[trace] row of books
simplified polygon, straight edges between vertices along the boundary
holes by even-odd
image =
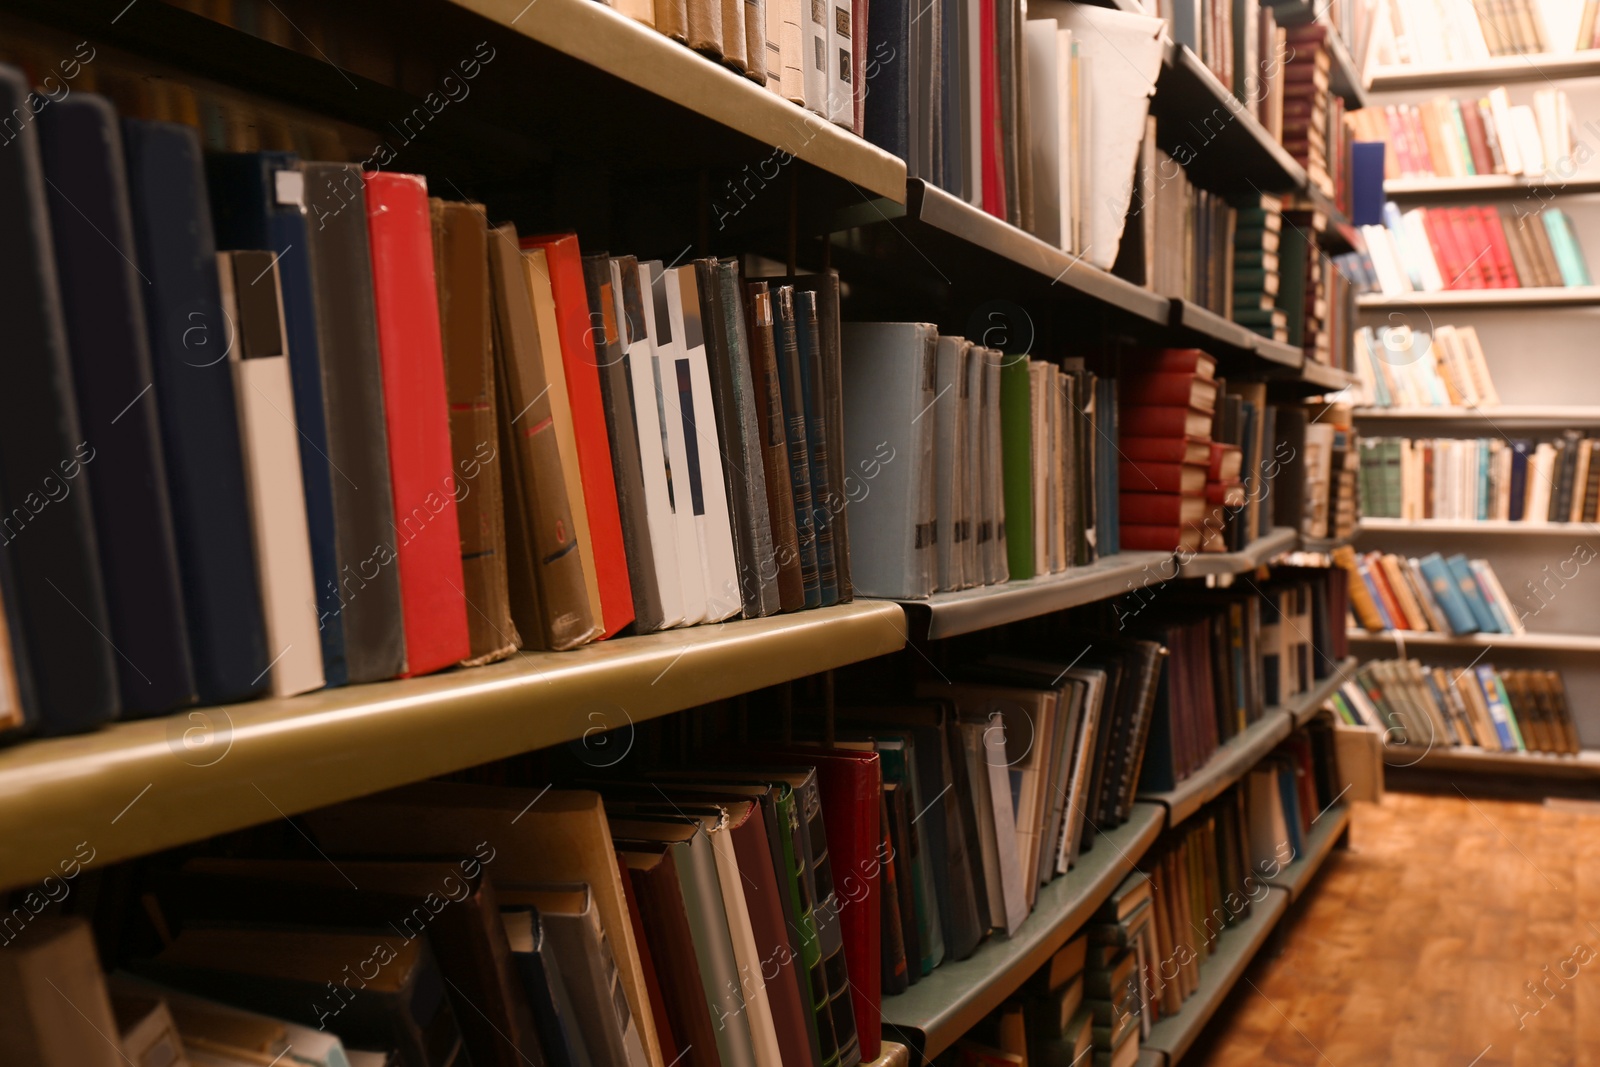
[[[1563,50],[1590,47],[1589,43],[1578,40],[1577,5],[1561,0],[1386,0],[1392,31],[1385,48],[1374,60],[1382,64],[1414,64],[1428,66],[1473,63],[1496,57],[1547,53],[1557,44]]]
[[[1576,755],[1582,747],[1560,671],[1535,669],[1501,670],[1486,662],[1465,668],[1429,667],[1414,659],[1365,662],[1352,680],[1330,699],[1343,722],[1383,731],[1391,742],[1423,749],[1438,745],[1473,747],[1493,752],[1534,752],[1553,755]]]
[[[1431,334],[1403,326],[1358,329],[1354,357],[1361,403],[1366,406],[1402,409],[1453,406],[1490,409],[1500,403],[1475,326],[1437,325]]]
[[[1536,89],[1532,104],[1512,105],[1506,88],[1498,86],[1479,99],[1440,98],[1418,105],[1398,104],[1358,109],[1346,117],[1360,141],[1385,143],[1385,179],[1428,177],[1454,178],[1498,174],[1538,178],[1552,171],[1565,178],[1574,148],[1572,110],[1564,89]]]
[[[1171,156],[1153,144],[1153,129],[1145,142],[1155,150],[1156,174],[1166,179],[1153,181],[1153,199],[1147,203],[1136,203],[1130,221],[1148,232],[1148,245],[1138,239],[1145,234],[1126,237],[1121,248],[1123,256],[1148,246],[1152,253],[1146,272],[1148,288],[1161,295],[1187,300],[1224,317],[1231,318],[1236,286],[1247,290],[1254,275],[1232,263],[1237,228],[1250,222],[1221,196],[1193,185]],[[1129,267],[1125,258],[1114,269],[1126,278]]]
[[[1545,207],[1536,214],[1520,213],[1513,207],[1497,212],[1492,206],[1416,208],[1403,213],[1391,202],[1383,207],[1384,224],[1361,226],[1377,290],[1387,295],[1448,290],[1589,286],[1592,278],[1569,216],[1559,208]]]
[[[1511,601],[1487,560],[1468,560],[1462,553],[1446,558],[1436,551],[1418,559],[1374,552],[1361,556],[1350,553],[1339,561],[1348,572],[1349,602],[1355,619],[1370,632],[1393,631],[1435,632],[1455,636],[1474,634],[1524,634],[1524,616],[1529,612]]]
[[[1464,521],[1494,520],[1538,524],[1557,522],[1592,522],[1600,512],[1600,461],[1595,460],[1600,441],[1570,430],[1553,440],[1490,438],[1372,438],[1361,441],[1362,510],[1365,515],[1382,518]]]

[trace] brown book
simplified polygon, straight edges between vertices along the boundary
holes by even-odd
[[[722,62],[742,75],[748,73],[751,61],[747,40],[746,13],[744,0],[719,0],[721,7],[722,33]],[[758,61],[764,52],[756,52]]]
[[[1513,269],[1522,287],[1538,286],[1542,284],[1541,275],[1523,236],[1522,228],[1512,216],[1501,213],[1499,217],[1512,260]]]
[[[1529,214],[1516,219],[1513,224],[1521,228],[1524,238],[1539,261],[1544,286],[1560,287],[1564,284],[1557,260],[1546,229],[1539,215]]]
[[[744,23],[746,35],[746,76],[760,85],[768,85],[768,63],[776,56],[769,46],[767,35],[767,0],[740,0],[744,8]]]
[[[766,281],[747,282],[747,313],[751,368],[767,492],[769,517],[782,611],[793,611],[804,607],[804,592],[776,352],[771,295]]]
[[[562,456],[553,420],[539,338],[514,225],[504,224],[494,229],[488,248],[494,303],[495,364],[499,397],[500,445],[505,464],[507,568],[511,614],[526,647],[557,650],[574,648],[598,636],[601,629],[592,615],[579,546],[565,489],[563,463],[577,458]]]
[[[487,225],[483,205],[430,200],[452,454],[456,469],[453,490],[457,503],[470,648],[469,665],[486,664],[513,654],[520,642],[509,604],[503,497],[495,399]]]
[[[686,0],[654,0],[655,29],[678,42],[686,42],[688,34],[688,12]]]
[[[686,42],[689,47],[718,60],[722,59],[723,37],[723,0],[687,0],[686,15]]]
[[[622,889],[638,953],[642,976],[647,994],[657,1036],[665,1062],[669,1064],[678,1063],[680,1052],[667,1007],[640,903],[628,869],[625,850],[618,850],[616,855]]]
[[[0,1022],[0,1055],[5,1062],[32,1067],[120,1067],[124,1057],[105,1035],[118,1032],[90,928],[82,918],[37,917],[0,952]]]
[[[1489,146],[1486,131],[1478,107],[1470,100],[1458,106],[1467,138],[1475,173],[1479,175],[1494,174],[1495,164]]]
[[[1570,754],[1577,754],[1581,748],[1581,744],[1562,678],[1558,671],[1546,670],[1543,674],[1544,690],[1549,696],[1552,710],[1560,725],[1565,742],[1565,749]]]

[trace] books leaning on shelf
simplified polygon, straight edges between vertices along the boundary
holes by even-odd
[[[1559,208],[1545,207],[1537,213],[1522,213],[1515,206],[1498,211],[1489,206],[1416,208],[1402,213],[1393,202],[1383,205],[1384,224],[1361,226],[1376,287],[1387,296],[1412,292],[1590,286],[1591,275],[1569,217]]]
[[[1332,698],[1333,707],[1345,723],[1383,730],[1391,740],[1420,748],[1431,745],[1473,747],[1494,752],[1533,752],[1557,755],[1576,755],[1582,748],[1560,672],[1553,670],[1501,670],[1481,661],[1470,668],[1428,667],[1414,659],[1369,661]]]
[[[1436,551],[1418,559],[1374,552],[1359,557],[1346,547],[1335,552],[1335,558],[1348,572],[1350,610],[1356,621],[1370,632],[1398,631],[1433,632],[1457,637],[1472,634],[1520,634],[1525,632],[1523,620],[1529,612],[1511,601],[1491,566],[1484,560],[1469,560],[1460,553],[1445,559]]]
[[[1414,520],[1436,519],[1463,522],[1489,520],[1532,523],[1593,522],[1600,513],[1600,439],[1585,437],[1575,430],[1568,430],[1552,440],[1489,438],[1475,439],[1437,438],[1433,439],[1371,438],[1361,440],[1362,513],[1366,516]]]
[[[1564,89],[1536,89],[1532,104],[1512,104],[1506,88],[1497,86],[1482,97],[1461,99],[1442,97],[1420,104],[1397,104],[1359,109],[1346,117],[1359,140],[1386,143],[1384,178],[1457,178],[1482,175],[1504,175],[1538,179],[1551,171],[1563,177],[1571,173],[1574,146],[1572,111]]]
[[[1353,357],[1363,405],[1388,409],[1443,407],[1492,408],[1500,404],[1475,327],[1440,325],[1430,334],[1405,327],[1362,328],[1356,332]]]
[[[1509,0],[1503,3],[1454,3],[1441,0],[1384,0],[1390,11],[1386,29],[1375,37],[1373,62],[1379,65],[1417,65],[1433,67],[1477,63],[1494,57],[1528,55],[1592,47],[1592,24],[1589,35],[1580,38],[1577,5],[1546,0]]]

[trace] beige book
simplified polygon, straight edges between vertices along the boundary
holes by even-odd
[[[1460,343],[1467,374],[1470,378],[1480,406],[1496,406],[1500,404],[1500,399],[1493,383],[1479,338],[1474,327],[1469,325],[1456,328],[1455,333]]]
[[[510,882],[588,882],[620,974],[631,1014],[639,1026],[651,1067],[666,1067],[661,1052],[608,823],[600,796],[590,791],[494,787],[442,782],[424,782],[312,812],[304,816],[320,846],[331,853],[368,856],[484,855],[481,846],[490,850],[483,862],[495,879]]]
[[[111,999],[117,1026],[118,1040],[123,1056],[135,1067],[190,1067],[178,1028],[166,1003],[159,995],[112,990]]]
[[[1379,561],[1400,609],[1406,617],[1408,628],[1420,631],[1425,631],[1431,628],[1427,615],[1422,611],[1412,588],[1408,571],[1401,568],[1399,558],[1391,554],[1380,557]]]
[[[656,10],[652,0],[605,0],[622,14],[647,26],[655,27],[656,23]]]
[[[687,33],[686,42],[690,48],[721,60],[724,35],[723,18],[723,0],[687,0]]]
[[[0,952],[0,1044],[0,1061],[24,1067],[122,1067],[125,1061],[109,1035],[116,1033],[116,1025],[90,928],[82,918],[37,917]]]
[[[688,35],[688,13],[686,0],[653,0],[654,20],[655,28],[664,35],[680,42],[686,42]]]
[[[719,0],[721,7],[722,59],[725,64],[742,74],[748,70],[750,63],[746,25],[745,0]]]

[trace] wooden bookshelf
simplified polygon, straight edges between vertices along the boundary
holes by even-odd
[[[1283,708],[1269,708],[1264,710],[1260,718],[1221,746],[1203,766],[1191,774],[1170,791],[1159,793],[1140,792],[1139,800],[1163,805],[1167,811],[1167,827],[1177,826],[1237,781],[1294,730],[1294,718]]]
[[[500,664],[412,679],[337,688],[288,699],[266,700],[114,724],[91,734],[33,741],[0,751],[0,886],[15,887],[50,874],[79,841],[89,841],[100,865],[158,851],[416,781],[557,744],[579,742],[583,758],[598,768],[614,764],[632,743],[630,726],[655,717],[898,650],[906,643],[903,612],[892,602],[860,601],[831,608],[617,639],[562,653],[522,653]]]
[[[1399,642],[1420,646],[1593,653],[1600,652],[1600,635],[1547,633],[1450,635],[1431,631],[1384,631],[1374,632],[1352,627],[1346,635],[1351,642],[1380,643],[1393,646]]]
[[[1357,408],[1353,415],[1360,420],[1383,421],[1474,422],[1479,420],[1499,425],[1540,426],[1600,425],[1600,406],[1572,405],[1498,405],[1490,407],[1443,406],[1435,407],[1371,407]]]
[[[1257,334],[1252,342],[1256,354],[1262,359],[1277,366],[1301,370],[1306,364],[1303,350],[1285,342],[1280,342]]]
[[[1350,656],[1340,661],[1326,678],[1317,680],[1306,692],[1291,698],[1283,707],[1289,714],[1295,728],[1305,725],[1321,710],[1322,706],[1340,687],[1353,678],[1359,665],[1356,657]]]
[[[1429,747],[1420,758],[1413,756],[1406,745],[1386,745],[1386,751],[1396,754],[1398,763],[1390,766],[1456,773],[1562,779],[1600,780],[1600,751],[1584,750],[1575,755],[1554,755],[1531,752],[1496,752],[1469,746],[1448,746],[1440,744]]]
[[[1189,553],[1179,559],[1179,576],[1184,578],[1240,574],[1256,569],[1279,555],[1293,550],[1298,540],[1298,533],[1290,527],[1276,527],[1268,534],[1251,542],[1238,552],[1213,553]]]
[[[945,962],[901,995],[883,997],[882,1007],[885,1035],[908,1045],[916,1052],[912,1063],[926,1062],[945,1050],[1017,989],[1078,931],[1154,844],[1164,825],[1164,809],[1154,804],[1135,804],[1128,821],[1110,832],[1093,836],[1093,848],[1082,853],[1075,868],[1039,889],[1034,909],[1013,936],[991,935],[968,960]]]
[[[1187,1052],[1238,981],[1288,907],[1290,895],[1281,889],[1267,887],[1263,898],[1252,903],[1248,918],[1223,930],[1216,938],[1214,952],[1201,964],[1199,989],[1183,1005],[1179,1012],[1156,1023],[1142,1046],[1164,1055],[1167,1065],[1177,1064]]]
[[[1600,305],[1600,286],[1571,286],[1567,287],[1533,287],[1514,289],[1449,290],[1434,292],[1414,292],[1396,295],[1366,294],[1357,297],[1358,308],[1362,310],[1377,310],[1414,308],[1425,309],[1505,308],[1515,310],[1544,307]]]
[[[1592,535],[1600,531],[1596,524],[1581,522],[1538,522],[1495,520],[1448,520],[1432,519],[1406,520],[1391,518],[1366,517],[1362,519],[1361,528],[1364,533],[1409,534],[1432,535],[1440,534],[1552,536]]]
[[[1458,86],[1558,80],[1568,78],[1600,77],[1600,50],[1586,50],[1572,53],[1510,56],[1493,58],[1472,64],[1454,64],[1441,66],[1404,65],[1375,68],[1370,79],[1370,89],[1374,92],[1452,88]]]
[[[1346,831],[1350,821],[1350,810],[1348,805],[1337,801],[1317,816],[1303,842],[1304,854],[1297,857],[1274,876],[1266,879],[1268,884],[1286,891],[1291,904],[1298,900]]]
[[[1385,197],[1395,200],[1445,200],[1461,198],[1498,199],[1521,197],[1537,197],[1540,203],[1553,196],[1582,195],[1600,192],[1600,177],[1575,177],[1565,180],[1558,176],[1535,178],[1497,174],[1460,177],[1435,177],[1388,179],[1384,185]]]
[[[1002,625],[1101,600],[1172,579],[1177,569],[1171,552],[1122,552],[1104,557],[1087,566],[1070,568],[1065,572],[991,586],[937,594],[925,600],[902,601],[913,636],[938,639]]]
[[[1341,391],[1354,385],[1358,379],[1354,373],[1307,359],[1302,369],[1302,374],[1305,380],[1321,387],[1331,393]]]
[[[1161,146],[1169,152],[1186,145],[1179,158],[1190,158],[1184,169],[1196,184],[1220,192],[1291,192],[1304,188],[1308,179],[1305,171],[1188,46],[1172,45],[1165,59],[1151,110],[1162,120],[1159,132]]]

